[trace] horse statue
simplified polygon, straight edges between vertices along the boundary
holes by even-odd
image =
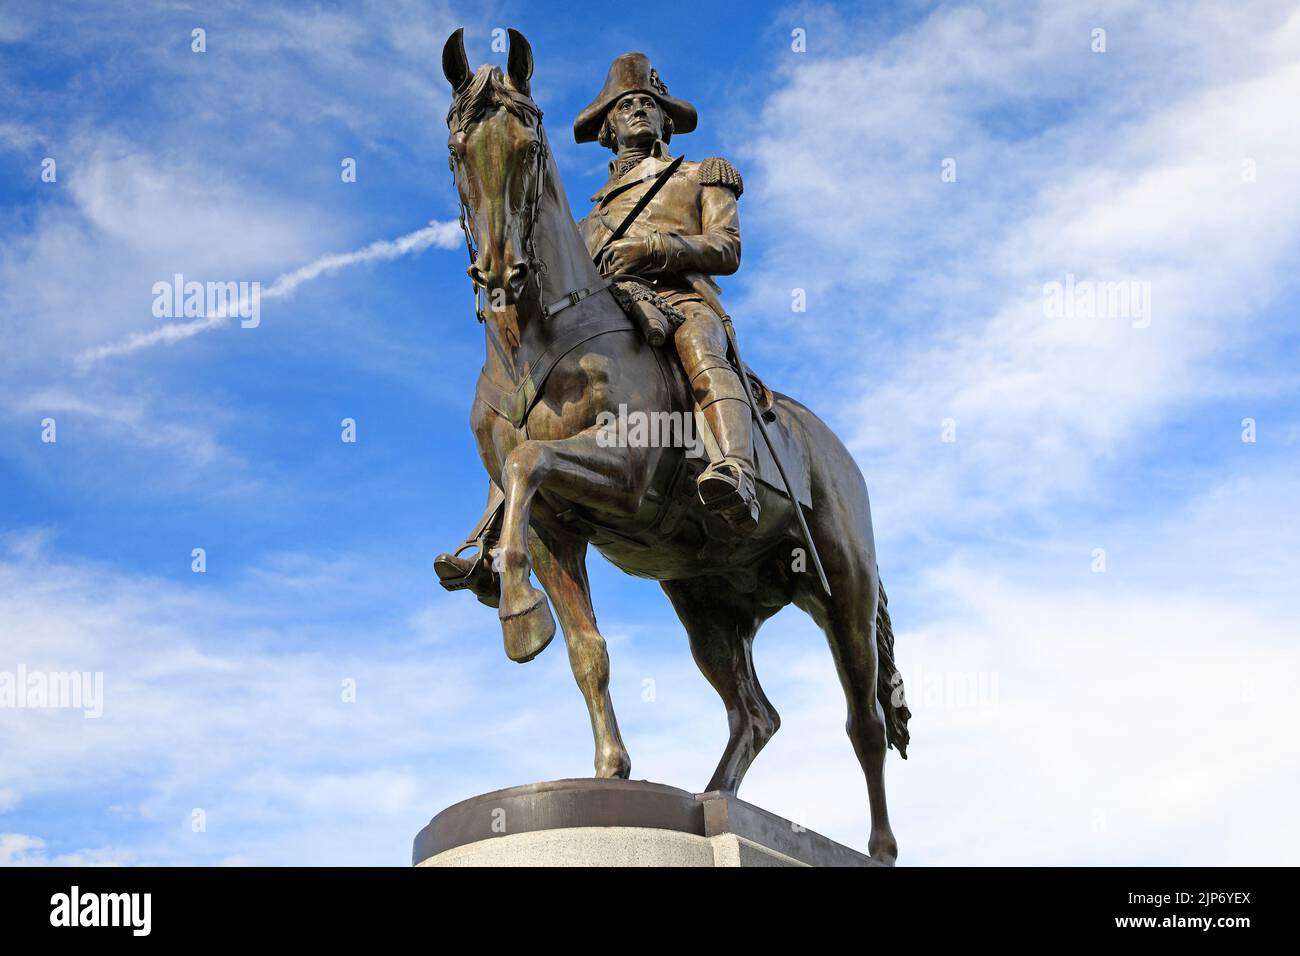
[[[443,69],[453,93],[448,119],[450,156],[471,262],[469,271],[485,332],[486,354],[470,419],[482,463],[504,498],[499,541],[490,558],[499,578],[498,613],[509,657],[529,661],[549,645],[558,615],[574,676],[591,715],[597,778],[628,778],[631,767],[609,692],[610,660],[593,609],[585,561],[589,543],[628,574],[658,580],[685,628],[694,659],[725,704],[730,735],[707,789],[736,793],[748,768],[781,723],[755,674],[751,645],[761,624],[789,603],[808,613],[826,634],[847,702],[847,732],[866,778],[871,820],[868,852],[877,863],[894,864],[898,849],[887,814],[883,767],[888,746],[906,755],[908,713],[893,656],[893,632],[878,572],[866,482],[851,455],[826,424],[798,401],[760,386],[754,401],[790,477],[787,483],[760,481],[761,519],[754,531],[740,537],[701,504],[693,480],[703,466],[681,443],[611,441],[611,417],[673,413],[680,422],[701,420],[672,349],[653,346],[597,267],[574,221],[530,85],[534,56],[525,37],[511,29],[507,70],[488,64],[471,71],[459,29],[444,46]],[[809,545],[820,557],[827,585],[806,570]],[[800,531],[801,507],[811,541]]]

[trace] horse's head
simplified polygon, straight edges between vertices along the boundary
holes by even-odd
[[[448,116],[450,163],[455,177],[472,261],[468,271],[473,283],[486,291],[490,308],[517,302],[538,264],[533,249],[533,235],[544,185],[547,150],[540,111],[529,96],[533,62],[531,47],[524,36],[511,28],[507,72],[489,63],[470,73],[461,29],[450,35],[443,52],[443,69],[454,95]]]

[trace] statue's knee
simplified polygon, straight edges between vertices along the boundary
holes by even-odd
[[[508,485],[519,481],[528,482],[537,471],[544,468],[550,452],[542,442],[528,440],[523,443],[510,452],[503,467],[502,482]]]
[[[727,346],[726,335],[719,317],[709,309],[698,305],[694,308],[686,307],[687,318],[678,329],[674,337],[674,343],[681,358],[689,367],[693,361],[701,361],[711,357],[721,358],[724,363]]]
[[[731,399],[743,402],[747,401],[739,376],[729,364],[721,364],[715,359],[695,373],[691,378],[691,386],[696,399],[702,403]]]

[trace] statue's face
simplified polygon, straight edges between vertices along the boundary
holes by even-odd
[[[625,95],[615,102],[611,110],[617,148],[650,146],[663,136],[663,114],[656,99],[648,93],[634,92]]]

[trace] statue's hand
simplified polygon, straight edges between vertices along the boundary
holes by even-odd
[[[642,238],[623,238],[612,243],[602,256],[601,270],[604,274],[625,273],[637,274],[651,271],[653,265],[649,241]]]

